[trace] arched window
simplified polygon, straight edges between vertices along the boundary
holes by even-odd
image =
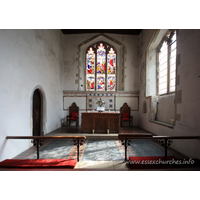
[[[174,30],[170,31],[165,35],[165,36],[158,47],[157,56],[158,60],[157,65],[157,84],[158,82],[157,92],[159,95],[168,93],[173,92],[175,91],[176,79],[176,60],[177,52],[176,54],[177,48],[176,35],[176,31]]]
[[[116,52],[114,48],[108,44],[103,42],[98,42],[88,48],[86,52],[86,91],[115,91],[116,89]]]

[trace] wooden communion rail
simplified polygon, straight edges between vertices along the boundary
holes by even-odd
[[[87,139],[86,138],[86,136],[7,136],[6,139],[32,139],[33,141],[33,145],[36,146],[37,150],[37,159],[39,159],[39,148],[43,143],[45,139],[60,140],[72,140],[70,139],[74,140],[74,145],[78,146],[77,147],[77,161],[79,161],[79,147],[83,144],[83,140]]]
[[[167,150],[170,145],[171,147],[172,140],[175,139],[200,139],[200,136],[154,136],[150,133],[130,133],[126,134],[122,133],[124,134],[118,134],[118,140],[121,140],[123,147],[124,145],[125,151],[125,163],[127,160],[127,147],[131,144],[128,142],[132,139],[142,139],[155,140],[159,140],[162,146],[164,146],[165,150],[165,157],[167,157]],[[33,141],[33,145],[36,146],[37,150],[37,159],[39,159],[39,148],[43,143],[45,139],[68,140],[72,139],[73,141],[74,139],[74,145],[78,146],[77,147],[77,161],[79,161],[79,148],[83,143],[83,142],[86,138],[86,136],[7,136],[6,139],[32,139]]]
[[[129,140],[134,139],[144,139],[155,140],[155,139],[160,141],[161,145],[164,146],[165,150],[165,157],[167,157],[167,149],[170,145],[171,147],[172,139],[200,139],[200,136],[154,136],[150,133],[140,133],[132,134],[128,133],[130,134],[118,134],[118,139],[121,140],[123,145],[124,145],[125,151],[125,163],[127,160],[127,148],[130,144],[129,145]]]

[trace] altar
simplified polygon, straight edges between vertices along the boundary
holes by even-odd
[[[81,116],[82,120],[81,121],[81,132],[88,133],[119,133],[120,131],[120,113],[116,112],[83,112]]]

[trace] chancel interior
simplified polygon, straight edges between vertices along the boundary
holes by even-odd
[[[72,134],[68,128],[72,127],[80,129],[79,135],[86,134],[95,137],[100,133],[110,137],[114,134],[119,134],[122,127],[139,128],[156,136],[200,136],[200,47],[200,30],[184,29],[105,30],[67,30],[46,30],[0,30],[0,64],[1,68],[0,79],[0,101],[1,107],[0,124],[0,161],[13,158],[33,146],[30,140],[7,140],[6,136],[45,136],[57,130],[68,130],[68,134]],[[190,158],[200,159],[200,139],[175,139],[170,148]],[[126,115],[122,116],[122,107],[127,105],[131,112],[125,111]],[[72,105],[78,106],[78,111],[70,110]],[[105,115],[102,119],[98,114]]]

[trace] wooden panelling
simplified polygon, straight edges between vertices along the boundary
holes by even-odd
[[[81,132],[88,133],[92,133],[92,130],[94,130],[94,133],[107,133],[108,128],[110,133],[116,132],[116,133],[120,131],[120,113],[103,113],[93,112],[87,113],[89,112],[83,112],[82,115]]]

